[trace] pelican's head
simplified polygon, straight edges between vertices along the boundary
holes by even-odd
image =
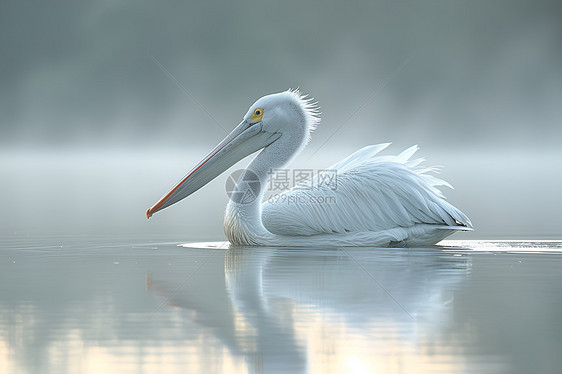
[[[284,92],[268,95],[257,100],[249,109],[241,123],[228,135],[200,162],[165,195],[153,206],[146,211],[147,219],[153,214],[177,202],[190,195],[208,183],[241,159],[282,139],[286,144],[291,146],[290,152],[295,153],[304,147],[310,138],[310,134],[319,121],[319,111],[317,105],[297,90],[289,90]]]
[[[310,137],[310,133],[315,129],[319,119],[319,109],[317,103],[303,95],[297,90],[289,90],[283,92],[267,95],[260,98],[251,106],[244,117],[244,121],[250,124],[261,124],[266,131],[288,135],[299,134],[306,143]]]

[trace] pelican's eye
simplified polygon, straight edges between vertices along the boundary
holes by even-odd
[[[258,122],[262,119],[263,113],[264,112],[262,108],[258,108],[254,110],[254,111],[250,118],[250,119],[253,123]]]

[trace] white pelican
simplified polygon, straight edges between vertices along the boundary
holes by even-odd
[[[434,244],[458,230],[471,230],[472,225],[467,216],[446,201],[436,186],[450,184],[427,174],[435,168],[417,168],[423,159],[409,160],[418,148],[414,146],[395,156],[374,156],[390,144],[388,143],[364,147],[329,168],[337,173],[337,188],[318,186],[312,189],[290,189],[274,202],[261,202],[272,170],[284,168],[307,144],[311,133],[319,121],[318,106],[294,89],[262,97],[251,106],[240,124],[162,198],[146,212],[147,218],[197,191],[241,159],[261,149],[241,177],[257,176],[260,183],[256,198],[249,202],[229,201],[225,211],[224,232],[232,245],[285,246],[425,246]],[[238,184],[234,193],[244,193],[242,184]],[[320,203],[327,200],[331,203]]]

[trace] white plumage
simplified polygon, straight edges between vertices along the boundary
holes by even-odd
[[[319,119],[317,106],[294,90],[262,97],[252,106],[239,126],[148,212],[147,217],[194,192],[243,157],[263,148],[247,168],[258,178],[261,187],[256,200],[243,203],[229,200],[225,215],[225,234],[233,245],[312,246],[421,246],[434,244],[457,230],[470,230],[472,226],[468,217],[445,200],[438,186],[450,186],[448,183],[431,175],[438,168],[421,168],[422,158],[410,159],[419,147],[413,146],[396,156],[376,156],[391,143],[364,147],[327,169],[335,173],[337,185],[320,185],[316,176],[311,189],[293,188],[262,204],[263,197],[272,169],[283,168],[306,144]],[[242,194],[244,186],[237,186]]]
[[[265,227],[273,233],[283,235],[313,235],[319,233],[375,232],[400,227],[408,227],[424,223],[429,224],[466,227],[471,225],[469,219],[459,210],[444,200],[441,192],[436,186],[449,184],[428,174],[428,169],[416,169],[423,159],[409,161],[409,156],[417,150],[417,146],[411,147],[398,156],[373,156],[390,144],[386,143],[363,148],[347,158],[328,169],[337,171],[337,188],[333,189],[328,185],[319,186],[313,183],[313,188],[307,189],[293,188],[275,199],[263,204],[262,219]],[[287,201],[302,202],[298,204],[287,204]]]

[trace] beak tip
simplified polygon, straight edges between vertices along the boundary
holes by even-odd
[[[153,213],[151,212],[151,208],[150,208],[146,211],[146,215],[147,219],[151,219],[149,218],[151,217]]]

